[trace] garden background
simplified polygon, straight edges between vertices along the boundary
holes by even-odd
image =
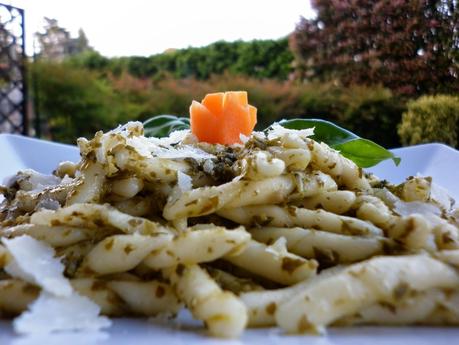
[[[99,129],[106,130],[130,120],[144,120],[157,114],[172,114],[188,116],[188,108],[192,100],[201,100],[206,93],[229,90],[248,90],[250,103],[258,108],[258,129],[263,129],[273,122],[285,118],[304,117],[321,118],[333,121],[363,136],[388,147],[438,141],[458,147],[459,119],[459,8],[458,0],[398,0],[364,1],[316,0],[311,2],[317,14],[312,20],[303,18],[297,23],[295,31],[277,40],[236,41],[232,42],[219,41],[204,47],[169,50],[157,55],[108,58],[101,55],[82,31],[75,38],[54,19],[48,19],[44,30],[36,36],[41,50],[28,65],[30,90],[39,119],[38,130],[41,137],[74,144],[76,136],[91,136]]]

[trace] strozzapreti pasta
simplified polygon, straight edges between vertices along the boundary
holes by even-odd
[[[387,324],[459,325],[459,212],[453,208],[453,201],[438,189],[428,177],[410,177],[400,185],[393,185],[367,173],[329,146],[310,139],[308,131],[289,130],[276,125],[266,132],[254,132],[239,144],[223,145],[200,142],[187,130],[175,132],[164,138],[145,138],[141,123],[132,122],[106,133],[98,132],[92,140],[78,139],[81,162],[61,164],[50,177],[28,170],[20,172],[0,189],[5,198],[0,209],[0,316],[19,315],[50,291],[39,275],[62,274],[75,292],[97,304],[101,313],[109,316],[175,314],[185,307],[216,337],[237,337],[248,327],[280,327],[287,333],[320,332],[331,325]],[[26,272],[13,240],[33,237],[61,262],[54,273]]]

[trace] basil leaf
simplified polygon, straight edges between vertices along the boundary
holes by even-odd
[[[160,115],[151,118],[147,120],[143,123],[144,129],[144,135],[151,137],[164,137],[169,136],[170,133],[177,130],[182,130],[190,128],[190,122],[189,118],[182,117],[178,117],[173,115]]]
[[[381,146],[369,140],[361,138],[355,134],[334,124],[331,122],[319,119],[292,119],[290,120],[283,120],[278,123],[286,128],[300,130],[314,127],[314,135],[310,137],[319,142],[323,142],[327,144],[331,147],[339,151],[344,156],[356,163],[359,167],[366,168],[371,167],[387,159],[392,159],[397,167],[401,160],[392,153]]]
[[[383,147],[371,141],[366,139],[359,138],[344,143],[331,146],[335,149],[339,151],[344,156],[353,161],[360,167],[365,168],[371,167],[378,164],[378,163],[387,159],[392,159],[397,167],[401,160],[399,157],[395,157],[391,152],[387,150]]]

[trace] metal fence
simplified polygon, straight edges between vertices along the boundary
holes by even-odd
[[[28,99],[27,90],[25,43],[24,14],[23,10],[12,6],[0,3],[0,133],[13,133],[28,134],[28,124],[27,103]]]

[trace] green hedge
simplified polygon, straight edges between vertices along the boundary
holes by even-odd
[[[38,95],[34,95],[35,100],[38,101],[38,108],[42,121],[42,132],[52,140],[74,143],[77,136],[93,136],[96,130],[111,128],[117,121],[117,113],[113,108],[113,103],[115,99],[112,89],[103,79],[99,79],[94,73],[84,69],[76,69],[57,64],[35,64],[33,67],[38,87]]]
[[[150,78],[159,79],[168,74],[178,79],[191,77],[201,80],[208,80],[212,75],[227,72],[234,74],[241,74],[257,78],[271,78],[285,81],[293,71],[293,56],[289,48],[287,37],[276,40],[269,40],[237,41],[231,42],[221,41],[215,42],[207,46],[197,48],[193,47],[168,51],[147,57],[141,56],[114,58],[109,59],[93,51],[70,57],[66,62],[74,66],[83,67],[105,73],[109,72],[118,75],[125,70],[132,75],[141,78]]]
[[[450,145],[454,147],[458,147],[459,119],[459,97],[443,95],[435,96],[424,96],[414,101],[409,102],[407,110],[403,115],[402,121],[398,130],[401,140],[404,145],[409,145],[432,142],[441,142]]]

